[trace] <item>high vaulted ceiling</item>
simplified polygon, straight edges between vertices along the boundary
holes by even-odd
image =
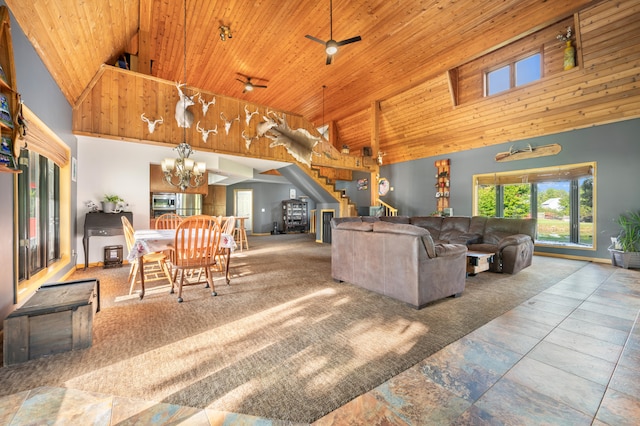
[[[561,19],[592,2],[585,0],[363,0],[333,0],[333,38],[338,41],[360,35],[363,41],[341,47],[330,66],[325,64],[324,46],[307,38],[306,34],[328,41],[330,33],[330,0],[263,0],[243,1],[186,0],[186,68],[185,63],[184,0],[5,0],[14,16],[71,104],[75,105],[103,63],[113,64],[120,53],[129,52],[137,56],[139,71],[143,72],[150,58],[152,76],[174,81],[186,81],[189,86],[302,115],[316,125],[344,118],[369,108],[371,104],[402,92],[467,61]],[[254,77],[254,83],[269,87],[245,93],[238,73]],[[219,28],[222,24],[231,27],[232,38],[222,41]]]

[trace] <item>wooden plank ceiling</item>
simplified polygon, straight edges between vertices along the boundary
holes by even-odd
[[[325,65],[324,46],[306,38],[307,34],[323,40],[330,39],[330,0],[305,0],[293,1],[271,0],[239,1],[186,0],[186,4],[179,0],[6,0],[7,5],[71,104],[75,105],[103,62],[112,64],[124,51],[136,55],[140,73],[149,69],[153,76],[172,81],[186,80],[189,86],[302,115],[316,125],[364,114],[367,122],[369,108],[375,101],[384,101],[468,61],[570,15],[593,1],[585,0],[508,0],[494,1],[458,0],[333,0],[333,38],[339,41],[360,35],[363,41],[341,47],[330,65]],[[269,87],[244,93],[240,74],[253,77],[255,82]],[[232,37],[222,42],[219,28],[222,24],[230,27]],[[186,68],[185,63],[185,7],[186,11]]]

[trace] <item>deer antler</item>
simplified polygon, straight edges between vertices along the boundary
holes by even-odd
[[[218,133],[217,128],[217,123],[215,128],[214,129],[206,130],[202,128],[199,126],[200,122],[199,120],[196,125],[196,130],[200,133],[202,134],[202,138],[205,143],[207,142],[208,137],[210,133],[216,134]]]
[[[245,130],[243,130],[241,135],[245,141],[245,145],[247,150],[249,150],[251,144],[254,139],[257,139],[257,136],[252,137],[248,137],[245,132]]]
[[[146,122],[148,126],[149,133],[153,133],[155,130],[155,126],[158,124],[162,124],[163,122],[163,116],[159,119],[152,121],[146,117],[144,111],[141,115],[141,117],[142,121]]]
[[[202,105],[203,116],[206,116],[208,110],[210,105],[215,105],[216,101],[216,100],[215,96],[212,100],[208,102],[204,100],[202,96],[199,96],[199,101]]]
[[[245,115],[246,125],[249,126],[251,119],[253,116],[259,113],[259,109],[257,106],[255,112],[250,112],[247,105],[244,106]]]

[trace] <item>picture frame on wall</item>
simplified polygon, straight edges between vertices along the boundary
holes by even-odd
[[[357,180],[357,190],[361,191],[363,190],[367,190],[368,188],[368,179],[364,178]]]

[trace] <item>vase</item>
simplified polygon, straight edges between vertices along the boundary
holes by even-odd
[[[102,205],[102,209],[104,213],[114,213],[116,209],[116,203],[112,202],[104,202],[103,200]]]
[[[566,46],[564,50],[564,58],[563,62],[564,70],[568,70],[574,68],[575,66],[575,49],[572,45],[571,39],[566,41]]]

